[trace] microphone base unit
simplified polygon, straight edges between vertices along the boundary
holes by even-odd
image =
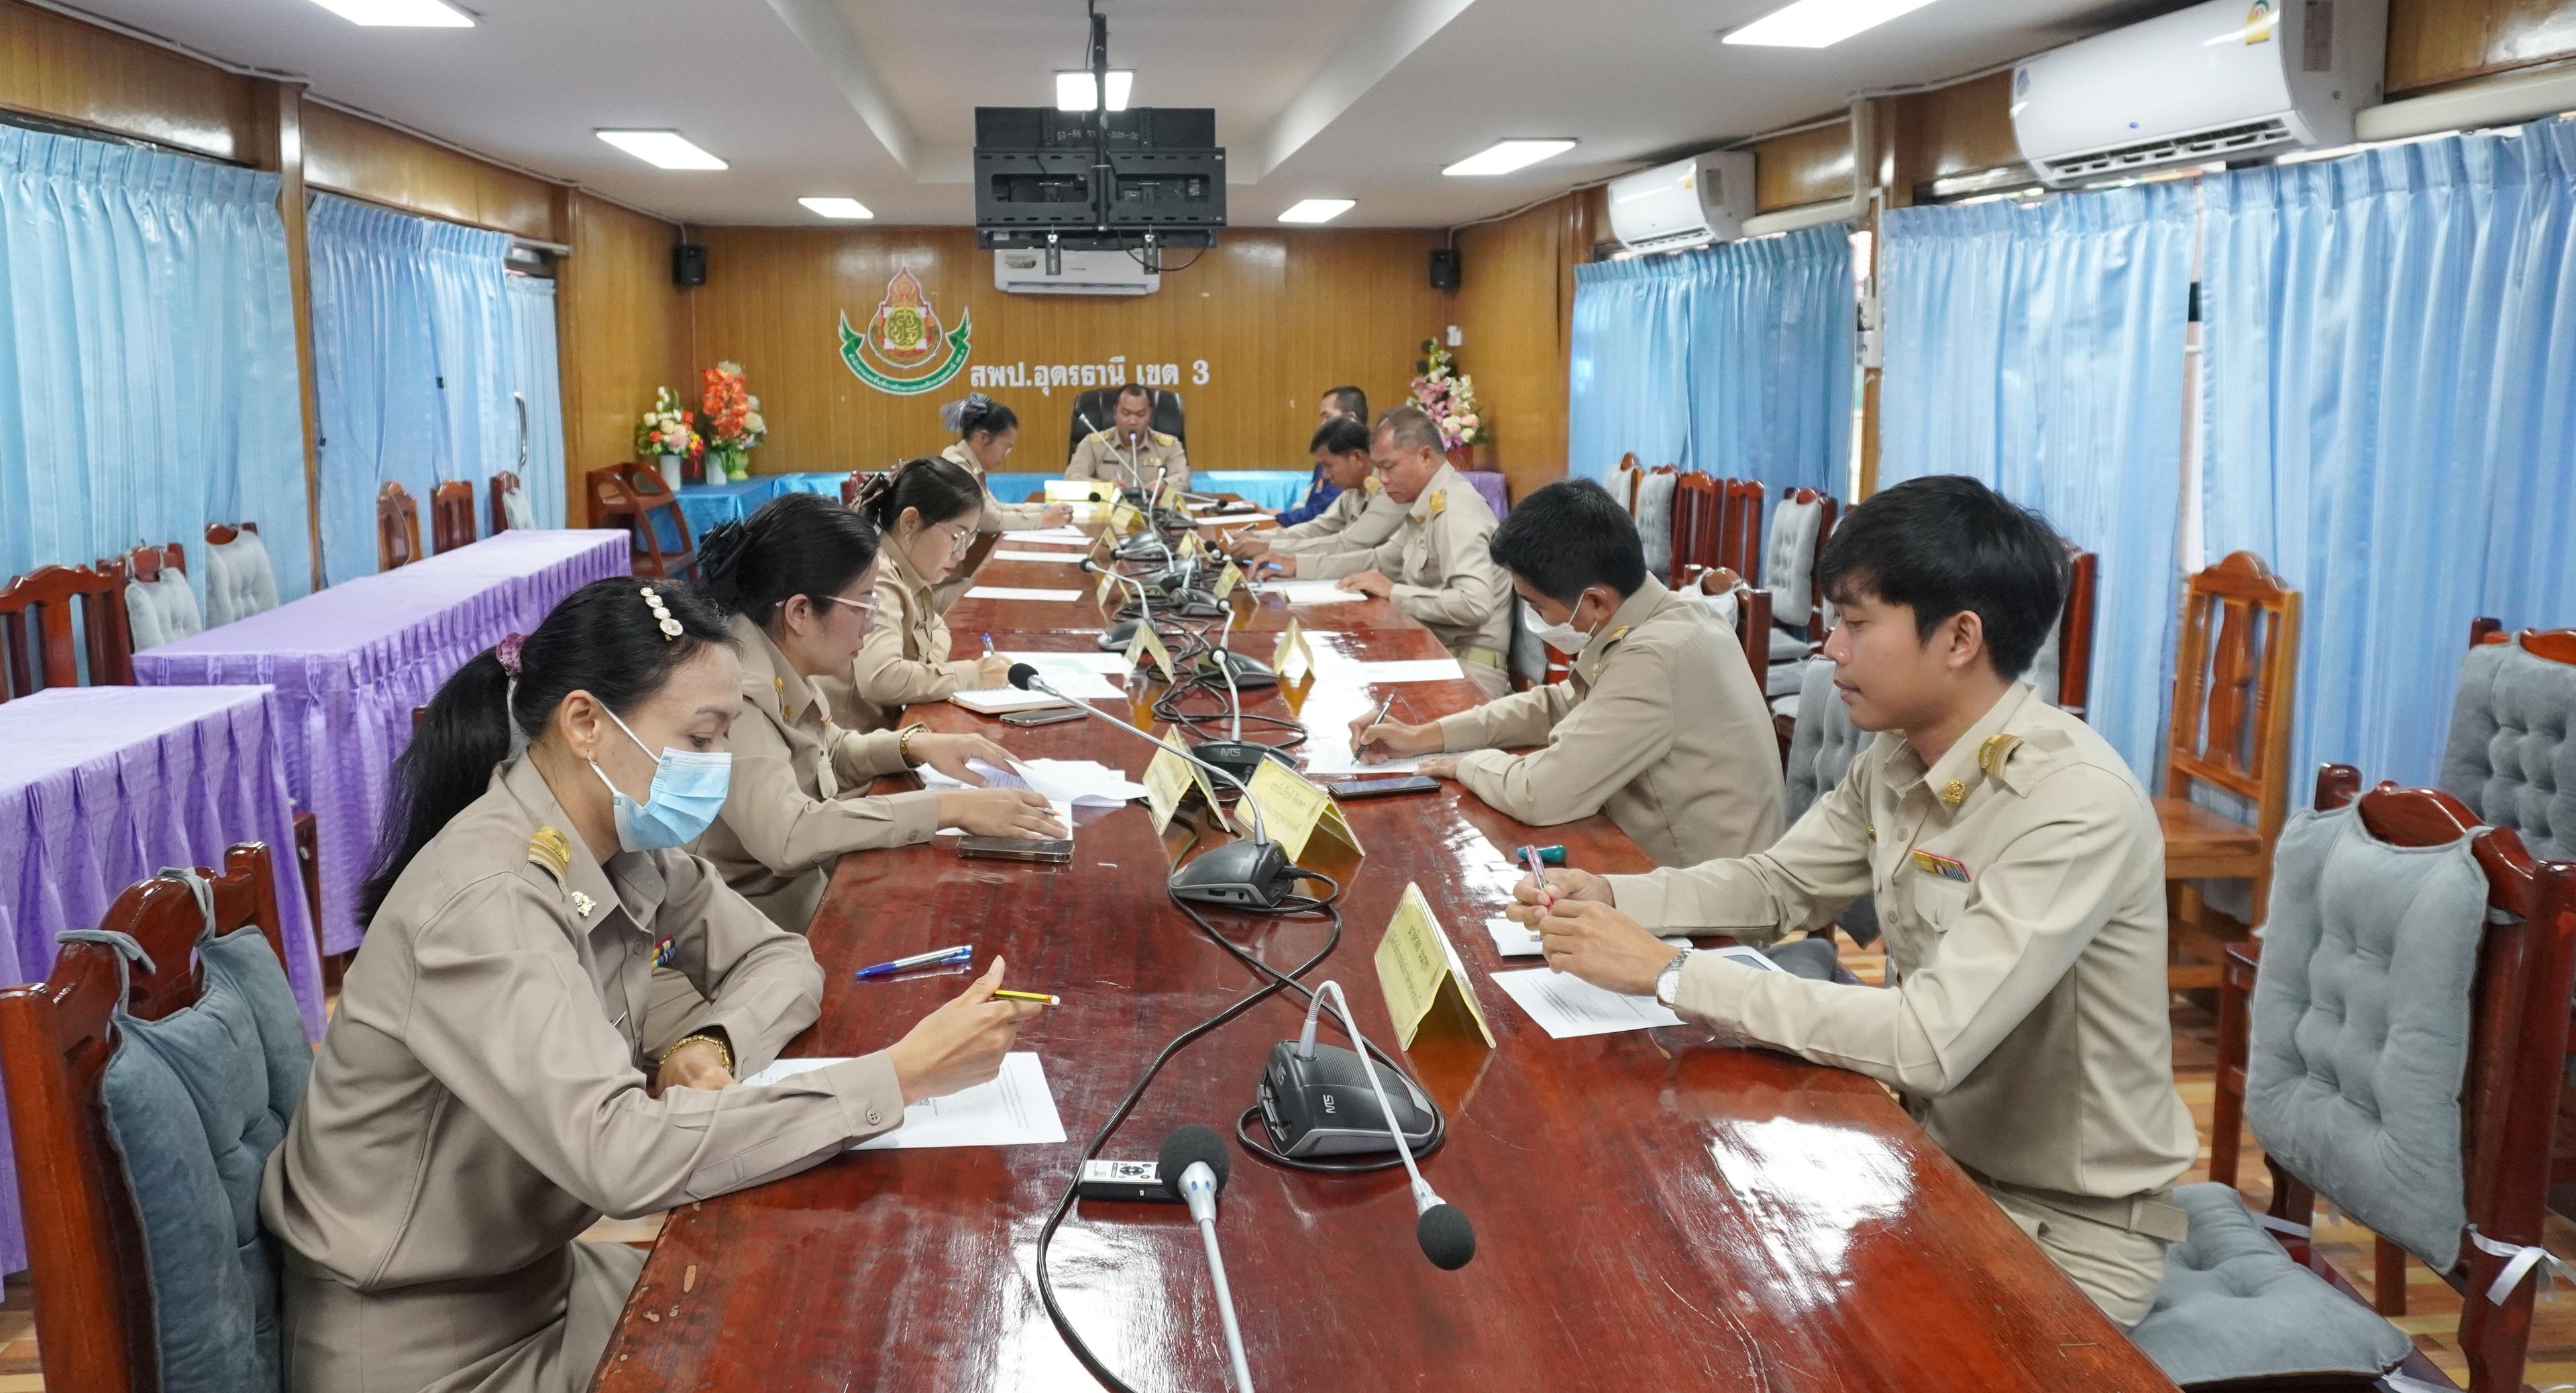
[[[1264,760],[1276,760],[1294,771],[1295,766],[1281,750],[1274,746],[1254,741],[1208,740],[1192,746],[1191,753],[1199,759],[1221,769],[1247,785]]]
[[[1278,681],[1277,673],[1266,663],[1255,657],[1230,650],[1220,650],[1202,654],[1194,660],[1195,666],[1211,680],[1220,683],[1224,681],[1223,667],[1231,667],[1235,685],[1239,688],[1274,687]]]
[[[1097,647],[1104,651],[1124,652],[1134,640],[1139,619],[1133,616],[1131,606],[1121,610],[1122,617],[1105,629],[1096,641]],[[1155,627],[1157,634],[1169,639],[1178,639],[1187,632],[1161,618],[1165,611],[1157,605]]]
[[[1167,593],[1165,597],[1152,602],[1151,608],[1156,615],[1176,618],[1220,618],[1227,613],[1225,605],[1210,593],[1202,590],[1186,589]],[[1122,619],[1133,619],[1139,612],[1134,601],[1120,606],[1116,613]]]
[[[1284,1040],[1274,1047],[1257,1089],[1257,1101],[1272,1147],[1282,1155],[1299,1159],[1395,1151],[1390,1129],[1402,1132],[1408,1150],[1418,1153],[1432,1141],[1436,1115],[1431,1100],[1403,1073],[1383,1065],[1373,1065],[1397,1117],[1383,1117],[1356,1051],[1318,1044],[1312,1057],[1300,1057],[1296,1040]]]
[[[1224,907],[1276,909],[1299,882],[1280,845],[1267,841],[1239,840],[1208,849],[1172,873],[1168,883],[1171,893],[1184,900]]]

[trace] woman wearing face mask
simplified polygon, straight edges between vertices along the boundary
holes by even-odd
[[[700,832],[727,798],[727,734],[741,706],[738,663],[721,617],[685,589],[620,578],[595,582],[562,601],[534,633],[474,658],[439,690],[398,767],[402,783],[381,864],[363,892],[368,944],[350,969],[297,1112],[263,1176],[261,1219],[283,1244],[282,1360],[289,1393],[553,1393],[585,1387],[643,1261],[635,1249],[576,1241],[602,1214],[642,1215],[791,1174],[902,1122],[907,1103],[991,1080],[1028,1009],[992,999],[1002,963],[887,1049],[756,1089],[730,1088],[816,1018],[823,977],[805,941],[772,925],[680,845]],[[703,1027],[659,1059],[642,1049],[648,978],[657,959],[678,966],[712,1003]]]
[[[883,539],[883,554],[875,589],[876,619],[845,680],[823,683],[836,719],[855,729],[881,729],[903,705],[942,700],[959,691],[1005,686],[1011,660],[997,653],[951,660],[951,637],[935,593],[966,552],[977,530],[977,509],[984,496],[980,484],[963,469],[944,459],[917,459],[867,481],[855,505],[874,521]]]
[[[990,492],[987,475],[1001,471],[1017,440],[1020,423],[1013,409],[979,392],[941,407],[942,422],[960,437],[939,456],[972,475],[979,493],[980,509],[972,530],[990,534],[1064,526],[1072,520],[1069,504],[1003,503]],[[959,573],[933,589],[937,608],[944,613],[972,582],[971,569]]]

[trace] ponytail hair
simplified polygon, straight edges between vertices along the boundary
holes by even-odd
[[[946,428],[961,438],[970,438],[979,434],[992,436],[1016,429],[1020,423],[1014,409],[977,391],[962,400],[948,403],[941,408],[941,418]]]
[[[370,923],[409,864],[425,845],[486,790],[495,768],[516,752],[517,733],[542,734],[565,696],[584,689],[621,716],[660,690],[672,673],[707,647],[734,643],[721,614],[697,593],[678,583],[613,577],[589,583],[559,602],[531,635],[510,638],[471,659],[438,689],[400,759],[373,873],[362,888],[359,918]]]
[[[963,467],[942,458],[918,458],[904,462],[885,474],[873,476],[863,483],[852,506],[867,515],[881,533],[889,535],[906,509],[916,510],[925,525],[937,525],[980,514],[985,496],[984,485]]]
[[[776,497],[744,520],[720,523],[703,534],[698,547],[698,567],[707,595],[723,613],[747,617],[755,624],[766,627],[786,601],[798,595],[809,596],[819,608],[855,582],[877,558],[879,533],[867,517],[814,494],[792,493]]]

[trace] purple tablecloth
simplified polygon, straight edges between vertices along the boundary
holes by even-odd
[[[321,975],[293,844],[291,803],[283,759],[280,706],[268,687],[218,686],[159,690],[129,687],[58,688],[0,705],[0,888],[0,984],[14,985],[47,977],[61,932],[96,928],[125,888],[172,866],[222,867],[225,848],[244,841],[264,841],[270,849],[288,973],[309,1035],[318,1039],[324,1023]],[[20,1199],[5,1127],[0,1127],[0,1271],[26,1266]]]
[[[513,530],[390,572],[345,582],[259,615],[134,655],[136,681],[144,686],[272,685],[282,707],[287,782],[298,804],[316,815],[325,950],[336,953],[357,947],[362,935],[355,917],[358,893],[376,847],[394,760],[409,743],[412,712],[466,661],[512,631],[532,632],[557,601],[587,582],[630,573],[629,538],[625,530],[544,531]]]
[[[1505,476],[1495,471],[1463,471],[1462,475],[1485,498],[1494,514],[1499,519],[1510,511]]]

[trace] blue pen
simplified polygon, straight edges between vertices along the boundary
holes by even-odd
[[[984,648],[986,656],[991,656],[994,651],[992,637],[988,631],[983,636]]]
[[[922,953],[864,967],[855,972],[857,979],[866,980],[916,968],[937,965],[943,966],[971,963],[973,949],[971,945],[959,945],[954,947]]]

